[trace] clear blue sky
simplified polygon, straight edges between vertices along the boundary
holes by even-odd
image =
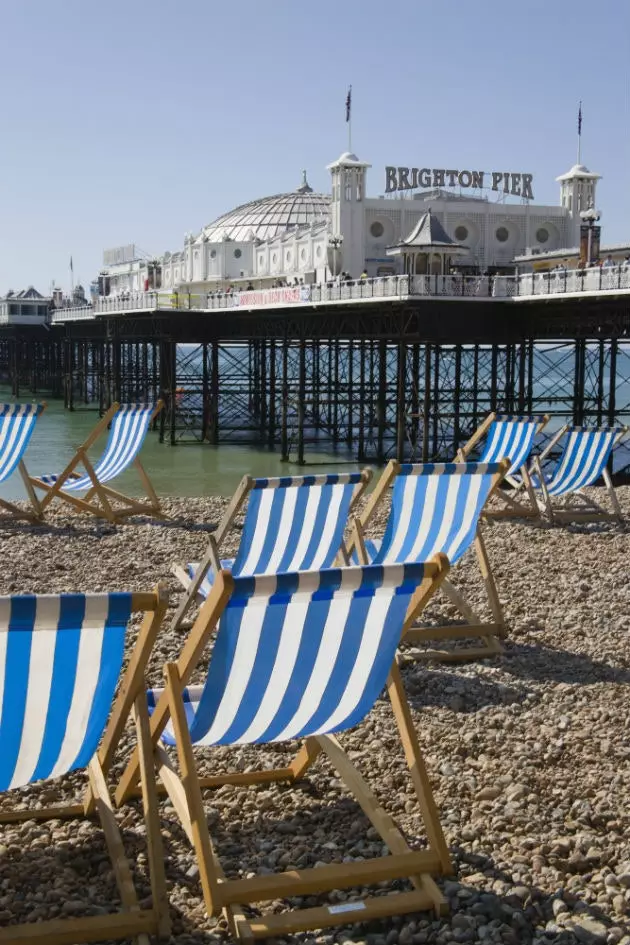
[[[313,188],[328,191],[327,164],[346,148],[344,105],[348,83],[353,85],[353,148],[373,165],[368,185],[371,196],[383,192],[385,164],[533,172],[536,202],[558,203],[556,177],[575,163],[577,101],[583,99],[583,161],[604,176],[598,196],[605,243],[630,240],[630,3],[626,0],[550,0],[431,3],[419,0],[398,4],[361,0],[244,0],[220,3],[213,0],[21,0],[3,5],[0,92],[3,139],[0,154],[0,292],[32,283],[46,292],[52,280],[68,287],[71,254],[75,273],[86,284],[98,273],[104,248],[133,242],[152,254],[181,248],[185,231],[195,231],[240,202],[295,188],[305,167]]]

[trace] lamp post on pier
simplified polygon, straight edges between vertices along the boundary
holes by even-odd
[[[580,255],[587,267],[591,265],[594,258],[599,257],[599,239],[601,231],[601,227],[595,225],[601,217],[601,212],[590,206],[588,209],[580,212],[580,217],[583,222],[581,229],[581,251]],[[598,251],[593,252],[594,245]],[[586,241],[586,246],[584,246],[584,238]]]

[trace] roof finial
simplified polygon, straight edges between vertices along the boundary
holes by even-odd
[[[307,180],[307,171],[304,169],[302,172],[302,185],[298,189],[297,193],[312,193],[313,191],[309,184]]]

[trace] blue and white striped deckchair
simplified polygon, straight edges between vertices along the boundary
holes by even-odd
[[[152,421],[162,408],[162,400],[155,405],[112,405],[60,475],[44,475],[31,479],[32,484],[46,493],[41,502],[43,510],[57,496],[81,511],[85,511],[113,522],[118,522],[131,515],[142,514],[161,515],[159,500],[147,474],[140,461],[139,454]],[[135,466],[148,497],[148,502],[127,496],[106,485],[131,466]],[[112,422],[106,446],[99,460],[94,465],[88,458],[87,451]],[[80,465],[84,470],[83,474],[75,471]],[[86,496],[80,497],[74,493],[86,492]]]
[[[539,516],[535,492],[532,487],[528,469],[528,464],[536,436],[542,431],[549,419],[548,415],[532,416],[515,416],[499,415],[493,412],[484,421],[466,444],[457,453],[457,462],[468,461],[480,441],[485,437],[485,443],[479,459],[480,463],[496,463],[506,458],[510,458],[510,466],[502,484],[502,488],[494,494],[503,501],[506,507],[501,509],[492,508],[484,510],[484,515],[490,517],[513,516]],[[529,504],[518,501],[517,496],[524,490],[527,494]]]
[[[122,911],[111,915],[87,916],[9,926],[0,933],[0,940],[8,942],[48,943],[100,941],[153,933],[168,934],[169,926],[162,853],[144,681],[146,665],[169,601],[158,588],[153,594],[120,593],[0,596],[0,792],[9,792],[40,781],[49,781],[79,769],[86,769],[89,787],[82,803],[41,808],[30,804],[10,811],[5,805],[0,812],[0,823],[78,817],[95,810],[100,818],[119,890]],[[127,719],[134,713],[141,757],[140,778],[145,804],[148,861],[154,906],[141,909],[123,847],[106,780]],[[145,617],[126,672],[121,680],[127,628],[133,611],[144,611]],[[42,881],[49,879],[50,866],[42,866]]]
[[[556,435],[542,454],[534,460],[536,474],[532,476],[532,485],[541,492],[540,508],[548,513],[550,520],[602,520],[615,519],[623,523],[623,517],[607,466],[614,447],[628,432],[627,428],[608,428],[590,429],[583,427],[570,428],[566,425]],[[583,495],[582,489],[597,482],[602,476],[613,508],[613,513],[606,510],[590,496]],[[562,454],[553,472],[545,472],[543,464],[547,456],[567,432],[568,434]],[[553,505],[552,499],[566,496],[567,502],[559,507]],[[576,507],[570,503],[577,498],[583,505]]]
[[[433,658],[454,660],[493,655],[502,651],[498,638],[505,635],[504,617],[479,525],[480,517],[488,498],[499,485],[509,465],[509,459],[504,459],[500,463],[400,464],[393,461],[388,464],[354,528],[354,560],[364,563],[383,564],[416,562],[426,560],[437,553],[444,553],[453,567],[473,543],[493,616],[494,622],[484,624],[449,581],[444,582],[443,589],[468,622],[462,625],[431,627],[413,627],[406,635],[406,639],[424,642],[435,639],[484,638],[484,647],[450,650],[430,650],[423,655]],[[365,539],[365,530],[382,500],[393,485],[390,511],[382,541]]]
[[[208,595],[215,575],[221,568],[229,570],[235,575],[270,574],[285,571],[317,570],[331,567],[339,554],[344,555],[343,536],[352,510],[371,478],[371,471],[255,479],[248,477],[243,478],[215,534],[210,537],[209,546],[202,563],[189,563],[186,570],[175,564],[173,571],[187,590],[178,610],[172,627],[178,627],[193,598],[203,601]],[[219,559],[219,547],[247,496],[249,498],[239,548],[235,558]]]
[[[150,690],[151,731],[166,788],[177,799],[174,806],[196,851],[207,912],[213,914],[226,909],[234,938],[262,938],[442,906],[443,899],[429,873],[450,871],[450,861],[394,655],[406,622],[424,606],[449,569],[444,555],[428,563],[239,577],[220,571],[204,606],[177,662],[165,666],[166,690]],[[248,784],[300,780],[320,752],[324,753],[391,850],[391,856],[224,882],[210,843],[200,788],[228,783]],[[415,854],[336,740],[336,734],[360,724],[387,685],[420,805],[428,840],[428,850]],[[305,743],[290,765],[271,771],[250,771],[197,779],[193,747],[270,744],[289,740]],[[244,919],[235,915],[234,906],[326,892],[341,887],[365,886],[408,876],[416,889],[412,892],[320,906]],[[188,686],[208,640],[208,626],[220,622],[203,685]],[[133,756],[117,789],[119,803],[133,790],[138,768]],[[166,746],[176,746],[182,779],[159,740]],[[326,851],[319,850],[316,858],[326,858]]]
[[[33,511],[23,509],[5,500],[0,498],[0,506],[8,511],[12,517],[26,518],[32,521],[41,521],[42,512],[40,504],[32,487],[23,459],[33,433],[37,420],[46,407],[46,404],[0,404],[0,483],[7,481],[17,468],[21,476]]]

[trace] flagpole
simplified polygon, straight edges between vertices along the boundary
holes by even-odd
[[[578,117],[578,133],[577,156],[577,165],[581,164],[581,142],[582,120],[582,103],[580,100],[579,104]]]
[[[352,103],[352,87],[350,84],[346,99],[346,122],[348,126],[348,151],[352,153],[352,119],[351,115]]]

